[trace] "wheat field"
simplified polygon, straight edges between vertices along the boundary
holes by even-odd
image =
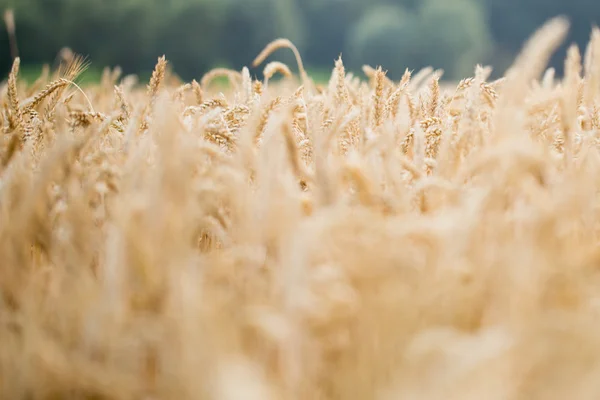
[[[75,80],[87,65],[80,56],[65,50],[62,65],[29,85],[19,78],[19,58],[2,88],[2,137],[0,143],[0,399],[22,399],[216,399],[220,400],[597,399],[600,395],[600,55],[600,30],[593,28],[587,49],[570,47],[561,79],[546,65],[570,29],[567,19],[557,16],[534,33],[502,80],[489,81],[491,68],[474,65],[474,74],[455,85],[444,84],[440,70],[407,71],[398,83],[388,78],[383,68],[364,66],[365,81],[346,73],[342,59],[336,61],[328,84],[318,85],[305,73],[299,51],[285,38],[274,41],[252,63],[264,69],[264,80],[253,79],[248,70],[218,69],[191,83],[183,83],[172,73],[167,59],[161,57],[147,86],[108,68],[100,84],[80,87]],[[271,60],[278,51],[294,51],[299,69]],[[215,79],[226,77],[227,87],[215,86]]]

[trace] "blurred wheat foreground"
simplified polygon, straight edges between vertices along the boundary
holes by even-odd
[[[600,395],[600,203],[600,31],[594,28],[587,49],[570,48],[562,80],[545,66],[569,28],[562,16],[547,23],[530,39],[504,79],[488,82],[491,69],[477,65],[472,76],[450,90],[439,83],[443,72],[426,69],[393,82],[382,69],[365,66],[366,82],[346,73],[341,59],[335,63],[329,85],[317,86],[304,71],[299,53],[288,40],[276,40],[254,62],[265,65],[265,80],[252,79],[249,71],[213,70],[200,81],[184,84],[172,75],[166,59],[160,58],[148,88],[138,87],[134,78],[107,69],[102,84],[81,88],[74,83],[85,64],[72,53],[57,71],[47,71],[31,86],[19,80],[19,58],[2,90],[0,166],[0,399],[382,399],[597,399]],[[286,64],[266,61],[280,47],[295,52],[300,74],[295,76]],[[226,91],[214,91],[213,79],[224,76],[231,82]]]

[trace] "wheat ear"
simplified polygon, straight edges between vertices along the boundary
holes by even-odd
[[[303,83],[306,84],[309,78],[305,70],[303,62],[299,52],[297,48],[290,40],[283,38],[279,38],[268,44],[263,50],[255,59],[252,64],[254,68],[261,64],[273,53],[279,49],[286,48],[291,49],[295,57]]]

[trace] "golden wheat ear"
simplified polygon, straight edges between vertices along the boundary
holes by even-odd
[[[341,54],[335,62],[334,75],[332,76],[333,82],[335,85],[335,95],[334,93],[336,103],[339,104],[349,103],[349,91],[346,82],[346,73],[342,58]]]
[[[377,128],[382,125],[383,121],[384,91],[386,75],[386,71],[382,70],[379,66],[375,71],[374,77],[375,85],[375,92],[373,97],[374,105],[374,123],[373,127]]]
[[[167,62],[164,55],[159,58],[157,63],[155,67],[149,84],[147,90],[148,95],[152,98],[156,97],[159,91],[161,85],[165,77],[166,72]]]
[[[49,84],[42,90],[33,97],[25,100],[22,105],[23,112],[29,112],[33,110],[42,103],[45,99],[51,95],[57,90],[68,85],[70,83],[63,79],[59,79],[54,81]]]
[[[292,74],[289,68],[286,64],[276,61],[268,63],[263,71],[265,88],[266,86],[267,88],[269,80],[276,74],[279,73],[285,77],[291,77]]]
[[[18,93],[17,82],[20,66],[20,59],[18,56],[14,61],[11,71],[8,78],[8,87],[7,92],[8,100],[10,108],[11,115],[10,117],[13,122],[14,128],[23,127],[25,122],[22,115],[20,108],[20,102],[18,97]]]
[[[85,98],[85,93],[75,84],[75,80],[89,67],[90,63],[85,57],[75,54],[71,52],[68,57],[64,56],[63,57],[66,61],[61,62],[57,70],[55,82],[52,82],[59,86],[53,92],[45,109],[45,115],[51,119],[55,109],[66,90],[68,85],[62,84],[58,84],[58,81],[62,81],[67,82],[77,87],[77,89],[83,93]],[[86,98],[91,106],[89,99]]]
[[[584,62],[585,76],[586,84],[584,88],[584,102],[586,106],[591,107],[593,104],[595,95],[597,94],[600,89],[600,29],[595,25],[592,30],[590,41],[586,49]]]
[[[268,44],[263,50],[255,59],[252,64],[253,67],[256,67],[263,63],[269,56],[279,49],[286,48],[290,49],[293,53],[296,59],[301,77],[304,84],[306,84],[309,78],[305,70],[303,62],[300,54],[296,46],[288,39],[283,38],[279,38]]]
[[[221,77],[225,77],[229,79],[230,83],[237,89],[242,78],[242,74],[239,72],[231,69],[225,68],[214,68],[205,74],[202,78],[200,84],[201,89],[206,91],[207,89],[214,79]]]
[[[566,17],[560,16],[550,20],[535,32],[525,44],[513,64],[507,71],[493,117],[494,132],[492,136],[497,140],[504,138],[506,134],[518,132],[522,128],[523,121],[515,123],[515,119],[524,119],[522,105],[532,81],[538,78],[545,70],[552,55],[564,40],[570,27],[569,21]],[[519,129],[514,128],[518,125]]]
[[[17,80],[20,68],[20,58],[17,57],[14,61],[8,78],[8,97],[9,103],[13,112],[17,113],[19,108],[19,103],[17,85]]]

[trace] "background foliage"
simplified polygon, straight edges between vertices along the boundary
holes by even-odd
[[[121,66],[126,73],[142,73],[150,71],[159,55],[165,54],[179,75],[187,79],[199,76],[214,66],[241,67],[250,63],[255,55],[269,42],[278,37],[288,37],[299,47],[307,65],[313,69],[330,70],[334,60],[341,53],[349,68],[358,72],[364,63],[383,65],[395,79],[407,68],[415,69],[427,65],[445,69],[447,78],[462,77],[470,73],[474,63],[493,64],[497,74],[502,73],[526,38],[547,19],[560,14],[568,16],[572,23],[571,35],[565,46],[573,42],[583,45],[588,39],[591,26],[600,15],[600,2],[587,0],[347,0],[0,0],[1,9],[14,8],[16,13],[18,43],[23,63],[36,65],[52,61],[64,45],[87,56],[97,66]],[[0,70],[5,77],[11,62],[7,35],[4,28],[0,36]],[[565,48],[555,56],[553,63],[560,73]],[[284,52],[277,56],[291,62],[291,57]]]

